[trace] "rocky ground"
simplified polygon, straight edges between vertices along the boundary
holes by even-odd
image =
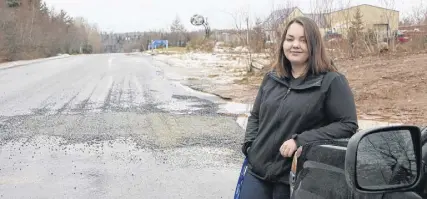
[[[418,54],[391,54],[353,59],[344,59],[335,61],[341,72],[346,75],[353,90],[360,119],[410,124],[427,125],[427,119],[427,53]],[[262,77],[263,72],[256,70],[251,74],[246,74],[246,59],[239,54],[223,53],[180,53],[168,55],[158,54],[152,56],[161,63],[162,67],[184,84],[194,89],[220,96],[225,99],[235,102],[249,104],[253,102]],[[267,63],[263,55],[256,55],[257,59]],[[174,76],[173,74],[180,74],[185,78],[179,78],[179,75]],[[263,71],[269,70],[266,67]]]

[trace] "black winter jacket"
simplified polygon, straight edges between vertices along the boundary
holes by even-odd
[[[345,138],[349,138],[357,131],[358,127],[355,104],[353,95],[345,76],[336,72],[330,72],[316,76],[312,75],[303,80],[278,77],[273,70],[265,75],[258,92],[250,115],[248,121],[242,151],[247,157],[249,163],[248,172],[261,179],[273,182],[289,183],[289,175],[292,159],[281,156],[279,149],[283,142],[292,138],[296,141],[297,145],[301,146],[309,142],[320,140]]]

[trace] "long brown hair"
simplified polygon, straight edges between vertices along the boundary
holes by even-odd
[[[307,42],[308,54],[308,70],[305,75],[317,75],[326,72],[337,71],[337,69],[334,65],[331,59],[327,56],[323,41],[318,27],[316,23],[311,19],[307,17],[296,17],[287,24],[285,29],[281,37],[281,41],[279,44],[277,52],[277,59],[273,67],[278,76],[283,77],[289,77],[292,73],[292,67],[290,62],[284,54],[283,44],[285,40],[287,32],[290,26],[294,23],[298,23],[304,27],[305,35]]]

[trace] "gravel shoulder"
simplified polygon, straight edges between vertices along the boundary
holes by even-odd
[[[423,125],[427,124],[427,90],[427,53],[420,53],[418,54],[403,54],[399,55],[391,54],[386,54],[380,56],[341,60],[336,61],[340,71],[347,77],[354,93],[359,119],[370,121],[374,124],[380,122],[398,124],[404,123],[408,124]],[[158,64],[184,84],[194,89],[219,96],[229,101],[240,103],[249,104],[253,103],[263,75],[262,71],[251,74],[245,74],[245,63],[229,63],[228,65],[218,68],[216,63],[206,62],[204,57],[213,56],[212,60],[231,59],[237,59],[232,57],[237,55],[224,54],[220,55],[207,53],[202,55],[197,54],[171,55],[156,55],[152,58],[164,64]],[[237,73],[232,71],[240,71]]]

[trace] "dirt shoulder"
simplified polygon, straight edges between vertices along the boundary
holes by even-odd
[[[354,93],[359,116],[366,119],[372,119],[409,124],[427,125],[427,54],[416,54],[418,55],[399,56],[399,57],[387,55],[378,57],[370,57],[354,60],[345,60],[338,63],[342,72],[346,75],[352,88]]]
[[[359,117],[361,119],[420,125],[427,125],[427,53],[422,54],[410,55],[403,56],[385,55],[374,57],[367,57],[350,60],[341,60],[336,62],[339,67],[341,73],[345,74],[354,93]],[[175,69],[180,68],[179,63],[187,63],[186,71],[192,71],[192,75],[182,79],[182,83],[194,89],[205,92],[217,95],[234,102],[245,103],[251,104],[254,100],[263,76],[261,71],[250,75],[244,73],[244,64],[240,63],[227,63],[219,67],[214,64],[207,64],[204,67],[194,66],[198,64],[189,62],[189,60],[197,60],[200,62],[206,63],[206,61],[201,60],[194,56],[190,59],[181,56],[168,64],[172,65]],[[212,58],[210,63],[216,63],[215,58]]]

